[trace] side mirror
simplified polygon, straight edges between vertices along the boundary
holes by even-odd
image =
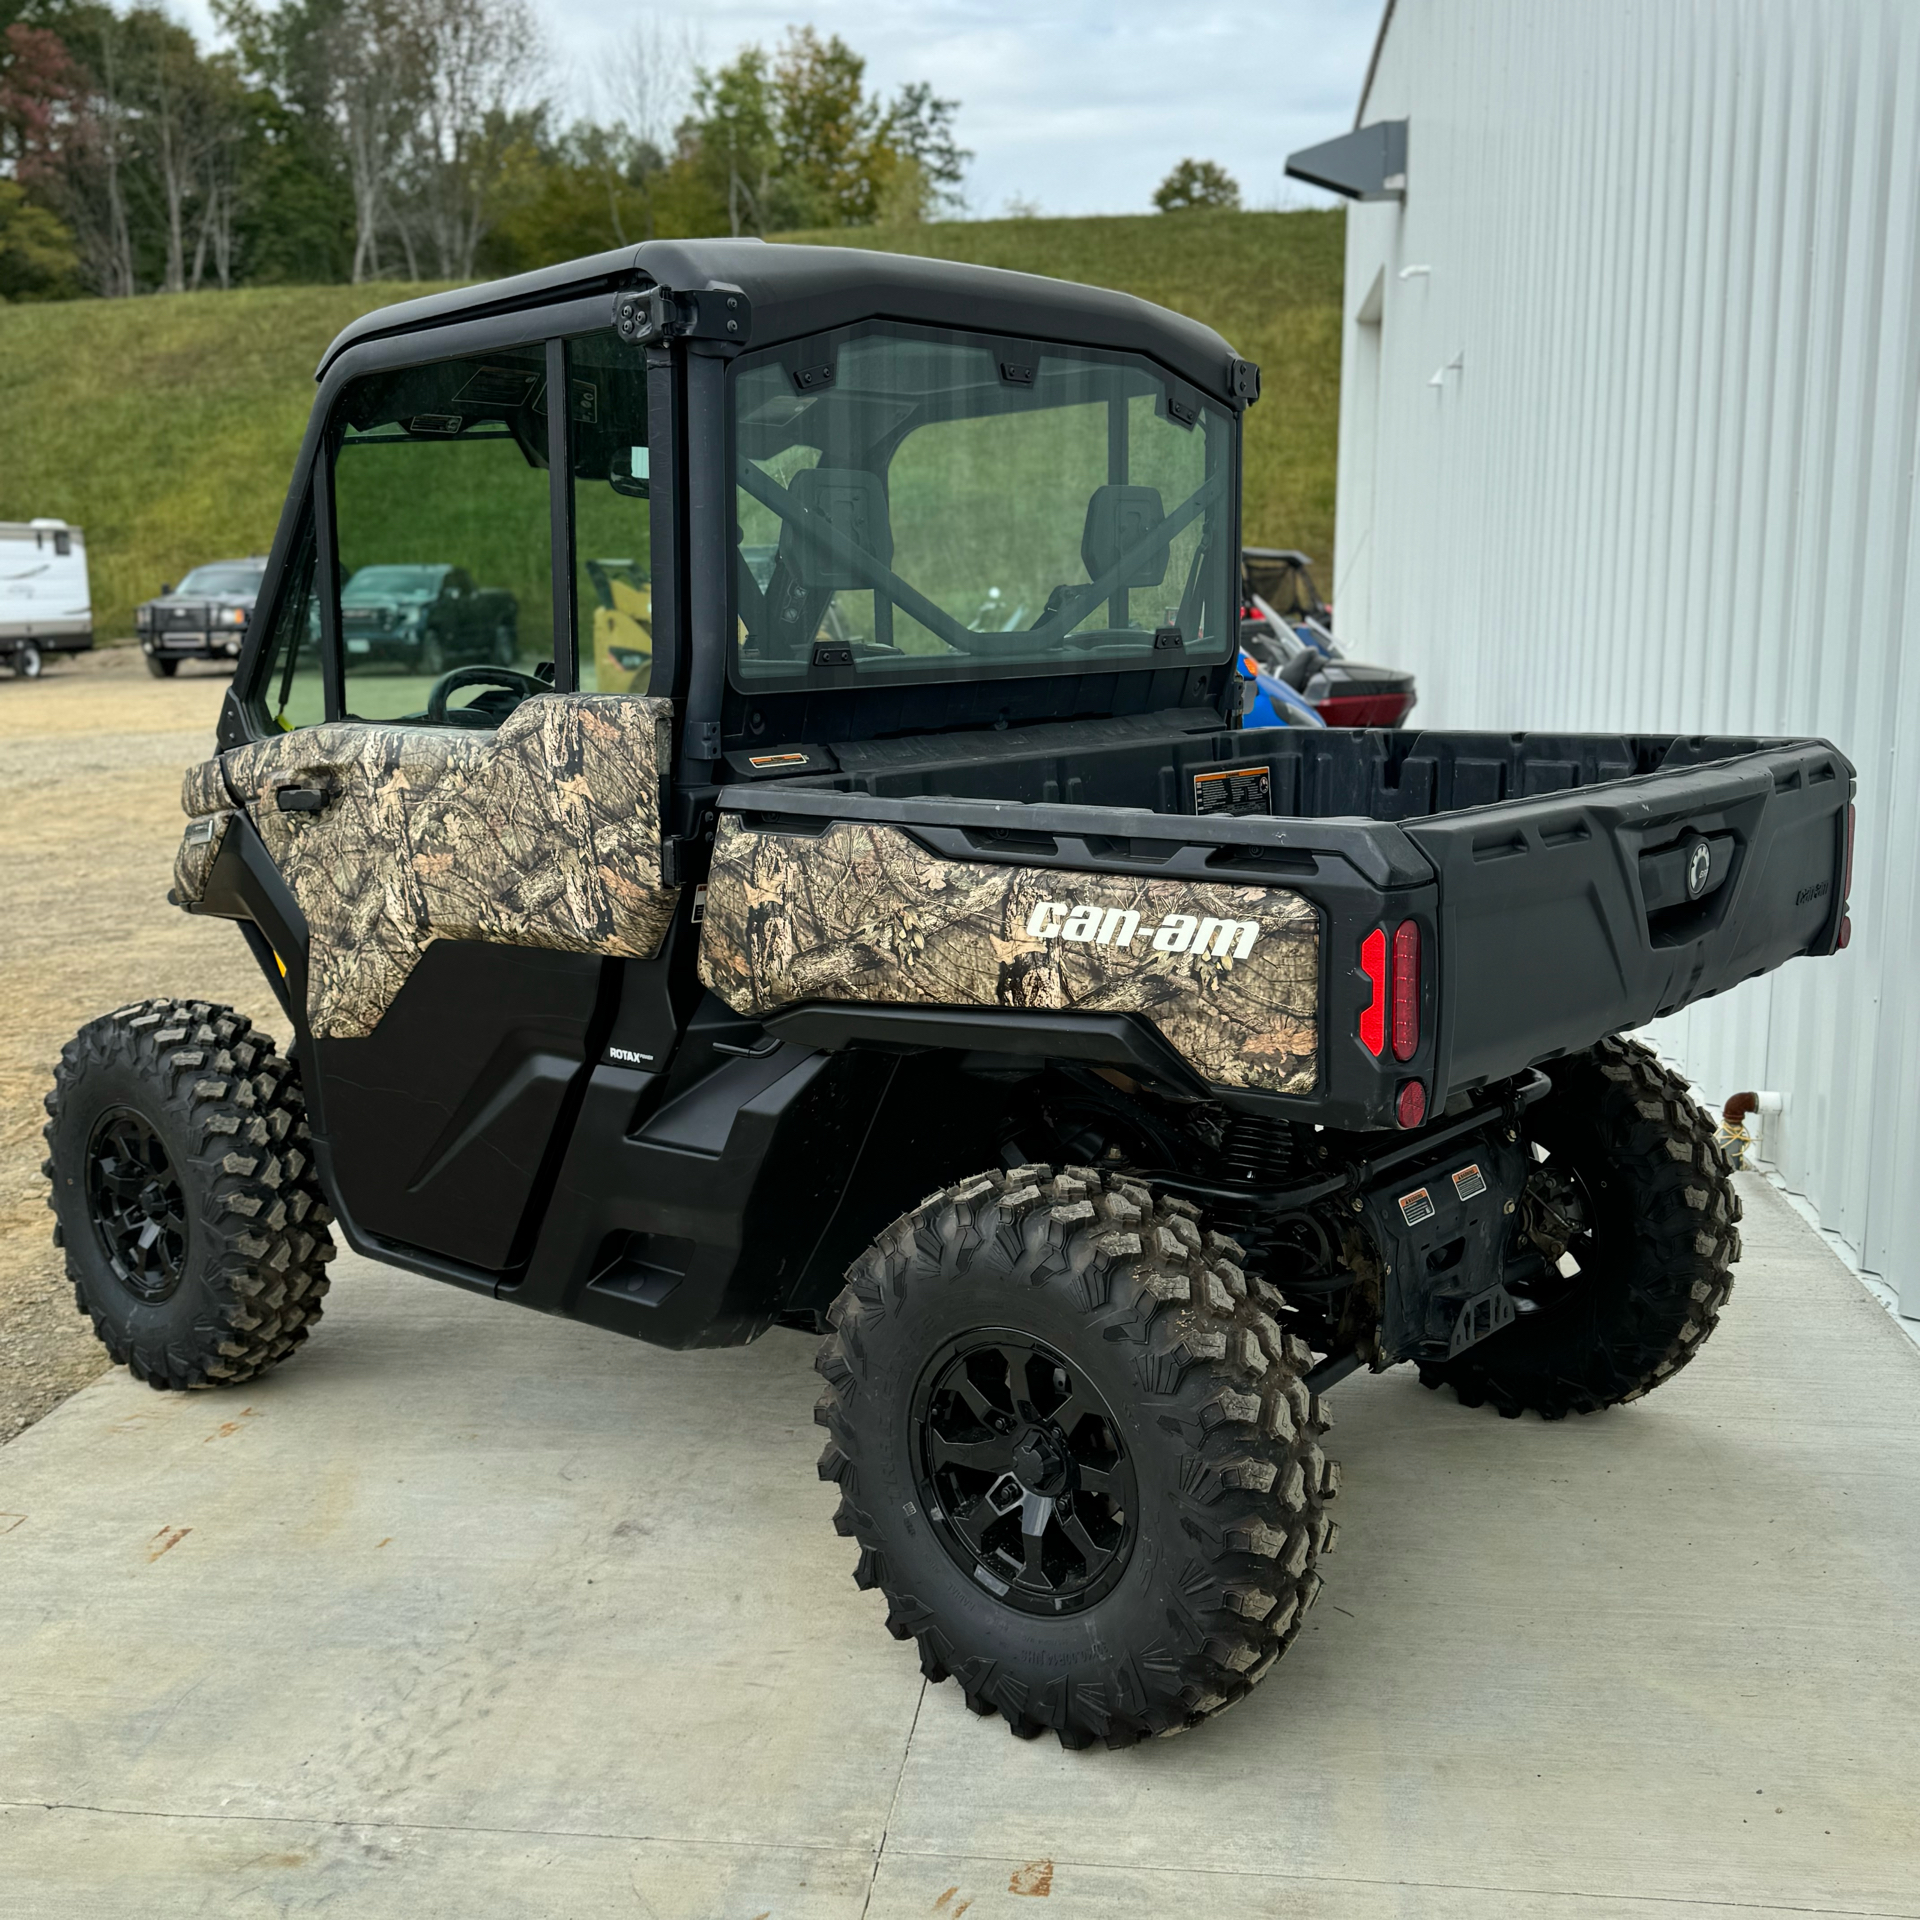
[[[644,445],[615,448],[609,463],[608,481],[614,492],[626,497],[648,499],[650,488],[650,449]]]
[[[162,596],[170,595],[174,590],[174,583],[163,583],[162,587],[160,591]]]

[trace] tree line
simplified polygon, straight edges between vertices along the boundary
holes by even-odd
[[[960,210],[968,153],[956,141],[956,104],[918,82],[885,99],[867,87],[864,59],[837,36],[798,26],[774,50],[752,45],[710,68],[654,21],[642,19],[597,67],[589,91],[561,84],[526,0],[213,0],[228,46],[213,51],[154,6],[111,7],[94,0],[0,0],[0,300],[388,278],[471,280],[648,239],[910,222]]]

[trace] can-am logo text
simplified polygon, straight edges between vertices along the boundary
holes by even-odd
[[[1128,948],[1143,931],[1140,914],[1134,910],[1042,900],[1033,907],[1024,930],[1032,938]],[[1239,960],[1248,957],[1261,932],[1260,922],[1170,913],[1151,934],[1152,950],[1176,954],[1191,953]]]

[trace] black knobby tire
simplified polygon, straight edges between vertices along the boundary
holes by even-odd
[[[150,653],[145,656],[147,669],[151,676],[159,678],[168,678],[175,677],[180,663],[178,657],[163,657],[157,654]]]
[[[816,1365],[828,1384],[815,1415],[830,1434],[818,1471],[841,1490],[835,1528],[859,1542],[856,1584],[885,1593],[891,1634],[916,1640],[927,1679],[955,1677],[975,1713],[999,1713],[1022,1738],[1053,1729],[1065,1747],[1125,1746],[1147,1735],[1177,1733],[1244,1697],[1299,1632],[1338,1528],[1325,1510],[1340,1476],[1318,1446],[1330,1414],[1300,1379],[1312,1356],[1275,1318],[1286,1310],[1275,1288],[1242,1272],[1238,1246],[1206,1230],[1191,1205],[1091,1169],[1032,1166],[981,1175],[928,1200],[890,1227],[851,1268]],[[1103,1591],[1057,1617],[994,1597],[954,1546],[960,1521],[928,1508],[915,1413],[938,1363],[981,1333],[1012,1331],[1058,1355],[1112,1416],[1136,1492],[1127,1547]]]
[[[208,1002],[155,999],[94,1019],[64,1048],[46,1101],[49,1199],[77,1304],[114,1360],[158,1390],[241,1384],[292,1354],[321,1315],[333,1245],[326,1228],[331,1217],[317,1180],[297,1071],[245,1017]],[[142,1251],[127,1222],[149,1194],[154,1243]],[[127,1169],[139,1152],[151,1179],[138,1195]]]
[[[1591,1412],[1638,1399],[1688,1365],[1711,1334],[1732,1290],[1742,1206],[1710,1121],[1681,1080],[1640,1043],[1611,1039],[1589,1052],[1552,1064],[1553,1092],[1528,1113],[1528,1133],[1549,1151],[1541,1171],[1570,1166],[1592,1229],[1577,1244],[1586,1251],[1579,1274],[1532,1312],[1449,1362],[1421,1364],[1420,1379],[1430,1389],[1449,1384],[1467,1406],[1490,1405],[1509,1418],[1531,1409],[1548,1418]]]

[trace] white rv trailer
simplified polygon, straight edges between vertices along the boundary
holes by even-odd
[[[92,615],[83,531],[60,519],[42,518],[23,523],[0,522],[0,662],[21,677],[38,677],[46,653],[83,651],[93,646]]]

